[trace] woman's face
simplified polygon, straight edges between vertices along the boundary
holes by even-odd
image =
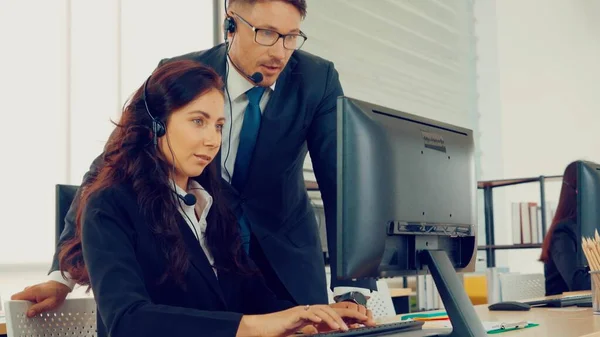
[[[187,178],[199,176],[205,168],[214,158],[220,149],[223,126],[225,122],[224,113],[224,99],[222,93],[215,89],[211,89],[180,109],[173,111],[166,121],[166,135],[159,139],[159,148],[170,164],[175,166],[176,182],[184,178],[187,183]]]

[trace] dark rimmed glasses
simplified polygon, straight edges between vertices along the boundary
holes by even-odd
[[[238,14],[234,13],[233,14],[252,29],[255,35],[255,42],[261,45],[266,46],[272,46],[279,41],[280,38],[283,38],[283,45],[285,49],[292,50],[297,50],[301,48],[307,39],[307,36],[301,31],[298,33],[284,34],[280,34],[279,32],[269,29],[258,28],[254,26]]]

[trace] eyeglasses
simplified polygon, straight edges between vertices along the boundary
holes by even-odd
[[[255,42],[261,45],[266,46],[272,46],[277,43],[280,38],[283,38],[283,44],[285,49],[292,50],[297,50],[301,48],[306,40],[307,40],[307,36],[303,32],[288,34],[281,34],[276,31],[268,29],[256,28],[246,20],[234,12],[233,14],[237,17],[254,31],[255,35]]]

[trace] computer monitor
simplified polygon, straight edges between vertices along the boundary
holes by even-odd
[[[576,161],[577,175],[577,220],[580,232],[580,237],[594,237],[596,230],[600,231],[600,165],[589,161]],[[578,259],[579,265],[584,266],[588,264],[584,254],[578,249]]]
[[[337,101],[337,255],[337,274],[339,279],[355,279],[373,277],[388,277],[431,273],[453,326],[453,332],[448,336],[486,336],[485,332],[464,289],[456,272],[474,270],[476,258],[476,187],[473,134],[471,130],[443,123],[342,96]]]

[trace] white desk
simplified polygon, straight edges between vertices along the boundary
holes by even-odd
[[[529,321],[539,324],[539,326],[502,333],[497,336],[501,337],[505,336],[526,337],[600,337],[600,316],[592,314],[592,308],[580,308],[576,307],[558,308],[533,308],[529,311],[489,311],[486,305],[480,305],[475,307],[476,313],[482,321],[495,321],[506,322]],[[425,322],[424,331],[417,331],[408,333],[389,335],[390,336],[404,337],[423,336],[424,332],[429,332],[433,335],[445,331],[439,329],[441,323],[437,321]]]

